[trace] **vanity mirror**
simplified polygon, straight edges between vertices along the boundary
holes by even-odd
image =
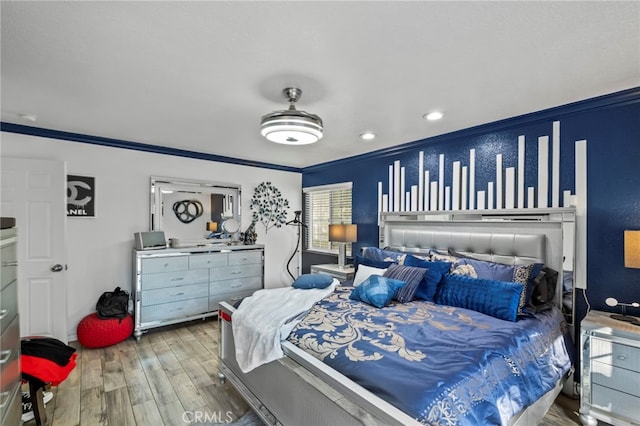
[[[163,231],[172,247],[182,247],[209,244],[234,242],[238,240],[240,224],[240,205],[241,187],[237,185],[204,181],[173,178],[152,176],[150,180],[150,231]]]

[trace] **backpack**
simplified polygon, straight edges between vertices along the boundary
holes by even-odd
[[[128,309],[129,293],[117,286],[112,292],[104,292],[100,297],[96,305],[97,316],[102,319],[116,318],[121,319],[125,318],[128,314]]]

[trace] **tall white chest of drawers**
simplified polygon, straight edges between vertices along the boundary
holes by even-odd
[[[581,323],[581,389],[580,420],[585,425],[594,425],[600,420],[615,425],[640,425],[640,327],[629,323],[612,319],[609,312],[591,311]]]
[[[22,424],[21,419],[22,412],[21,405],[21,397],[20,336],[18,308],[17,250],[17,235],[16,228],[0,229],[0,261],[1,265],[0,278],[0,424],[8,426]]]
[[[134,335],[138,341],[146,330],[156,327],[203,318],[217,314],[219,302],[223,301],[233,304],[264,286],[264,247],[260,245],[236,245],[154,250],[133,250],[134,273],[132,294],[134,302]]]

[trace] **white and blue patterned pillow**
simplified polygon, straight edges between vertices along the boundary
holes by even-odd
[[[350,299],[354,300],[358,300],[373,306],[380,308],[388,305],[395,295],[397,291],[405,285],[406,282],[377,275],[373,275],[368,278],[360,285],[354,288],[350,295]]]

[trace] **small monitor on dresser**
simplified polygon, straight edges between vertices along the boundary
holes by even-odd
[[[138,250],[159,249],[163,249],[167,247],[164,231],[151,231],[149,232],[138,232],[134,234],[135,248]]]

